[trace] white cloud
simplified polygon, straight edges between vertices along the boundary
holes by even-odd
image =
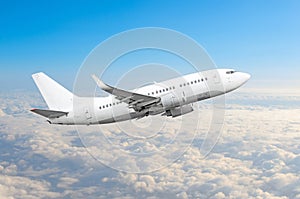
[[[66,189],[72,185],[73,184],[79,181],[78,179],[70,177],[62,177],[59,179],[60,181],[57,185],[58,188],[62,188]]]
[[[1,108],[0,110],[0,117],[2,117],[6,116],[6,114]]]
[[[42,196],[46,198],[56,198],[60,196],[60,194],[51,191],[51,185],[50,183],[43,180],[42,181],[34,180],[24,177],[2,175],[1,175],[0,176],[0,192],[1,198],[39,198]]]
[[[187,151],[172,164],[153,172],[139,174],[119,172],[102,165],[90,156],[89,152],[83,147],[73,127],[49,125],[42,118],[26,112],[23,107],[29,108],[37,104],[41,106],[42,102],[33,100],[31,94],[18,97],[1,99],[1,108],[8,116],[0,117],[0,142],[1,146],[0,161],[0,197],[9,198],[39,197],[54,198],[67,197],[82,198],[87,196],[101,198],[194,198],[198,197],[205,198],[300,198],[299,178],[300,168],[300,150],[299,146],[300,124],[300,109],[280,106],[247,105],[242,103],[238,104],[231,103],[226,113],[223,133],[213,151],[204,159],[201,153],[201,144],[205,135],[201,134],[197,136],[195,141]],[[143,145],[135,140],[124,139],[123,132],[113,125],[105,125],[102,132],[125,150],[148,151],[154,151],[165,147],[161,144],[171,139],[176,133],[171,125],[167,126],[153,142],[147,141]],[[152,165],[154,167],[164,162],[167,156],[156,156],[153,162],[148,159],[138,162],[133,159],[115,156],[120,150],[113,150],[108,153],[104,153],[99,146],[104,146],[108,143],[99,142],[99,127],[79,127],[83,131],[91,131],[90,138],[95,138],[93,152],[106,159],[112,159],[116,167],[124,165],[131,169],[136,170]],[[209,125],[209,117],[201,117],[201,132],[205,132]],[[200,109],[203,114],[209,115],[207,107],[203,102]],[[184,134],[188,137],[192,134],[192,127]],[[168,119],[167,123],[178,122],[178,118],[174,120]],[[250,99],[244,95],[238,101]],[[170,146],[166,149],[176,149],[176,145]],[[270,98],[259,98],[268,102]]]

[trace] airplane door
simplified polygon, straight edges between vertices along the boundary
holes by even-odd
[[[220,82],[220,76],[218,74],[214,74],[213,77],[215,84],[219,84]]]
[[[184,104],[186,101],[186,95],[184,91],[182,93],[182,100]]]

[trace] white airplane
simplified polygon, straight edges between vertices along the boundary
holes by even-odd
[[[150,115],[155,115],[160,114],[163,116],[168,116],[175,117],[189,113],[193,111],[192,103],[227,93],[236,89],[245,83],[251,76],[246,73],[236,71],[232,69],[214,69],[190,74],[139,88],[132,91],[123,90],[119,88],[115,88],[104,83],[93,74],[92,77],[100,88],[109,93],[109,97],[80,97],[75,95],[41,72],[32,75],[35,82],[50,110],[36,109],[32,109],[31,111],[47,118],[50,124],[73,125],[80,125],[103,124],[124,121],[124,120],[137,119]]]

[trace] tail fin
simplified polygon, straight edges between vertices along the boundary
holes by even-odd
[[[47,104],[50,110],[63,111],[69,111],[72,109],[73,103],[73,94],[52,79],[43,73],[41,71],[40,73],[36,73],[32,75],[32,77],[39,90]]]

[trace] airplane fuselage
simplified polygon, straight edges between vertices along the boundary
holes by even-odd
[[[157,101],[149,102],[144,107],[141,101],[137,101],[130,103],[126,102],[126,99],[118,99],[118,97],[114,95],[110,95],[106,97],[98,97],[90,98],[73,96],[73,110],[68,111],[68,114],[55,118],[49,118],[48,120],[50,124],[80,125],[102,124],[116,122],[138,118],[141,118],[145,116],[161,114],[167,116],[176,117],[193,111],[192,103],[227,93],[236,89],[245,83],[250,77],[249,73],[237,72],[231,69],[215,69],[206,71],[189,74],[184,76],[149,85],[132,90],[132,92],[148,96],[155,97]],[[139,107],[135,106],[139,102]]]

